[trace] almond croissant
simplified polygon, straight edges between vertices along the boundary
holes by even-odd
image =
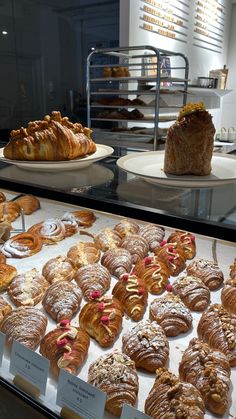
[[[223,289],[222,287],[221,295],[221,299],[223,307],[230,313],[235,314],[236,316],[236,275],[234,279],[231,279],[231,278],[226,281],[225,282]]]
[[[180,296],[181,299],[188,308],[193,311],[204,311],[210,302],[210,293],[209,289],[199,278],[192,276],[186,276],[181,278],[178,278],[173,282],[172,287],[174,293]]]
[[[205,259],[197,259],[192,262],[188,265],[186,269],[188,275],[192,275],[200,278],[204,283],[211,291],[216,290],[220,287],[223,282],[224,278],[223,273],[217,264],[212,261]]]

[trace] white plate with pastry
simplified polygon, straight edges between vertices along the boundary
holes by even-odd
[[[143,152],[133,153],[118,159],[117,164],[119,168],[127,172],[142,178],[146,181],[153,184],[161,184],[167,186],[173,186],[189,188],[203,188],[220,186],[229,183],[236,182],[236,157],[231,155],[215,153],[212,158],[212,169],[211,174],[206,176],[184,175],[179,176],[166,174],[163,169],[164,167],[164,151],[153,151],[151,152]]]
[[[20,168],[31,171],[35,171],[52,172],[61,171],[76,170],[81,169],[87,167],[93,163],[97,161],[101,160],[111,155],[115,151],[112,147],[105,145],[97,144],[97,148],[95,153],[77,159],[64,161],[28,161],[14,160],[8,159],[4,157],[3,152],[4,148],[0,148],[0,161],[11,164],[15,165]]]

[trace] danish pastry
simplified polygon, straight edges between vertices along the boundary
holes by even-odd
[[[163,227],[153,224],[147,224],[142,226],[141,227],[139,233],[143,238],[145,238],[148,243],[150,252],[153,252],[160,247],[160,243],[163,241],[165,233],[165,229]]]
[[[105,252],[102,257],[101,260],[102,265],[104,266],[108,269],[111,274],[118,278],[123,274],[127,272],[130,272],[132,268],[132,258],[130,253],[128,250],[119,248],[115,248]]]
[[[221,294],[221,299],[223,307],[230,313],[235,314],[236,316],[236,275],[234,279],[231,279],[231,278],[225,281],[224,286],[222,289]]]
[[[212,261],[204,259],[197,259],[199,260],[195,260],[188,265],[186,270],[188,275],[199,277],[202,281],[211,291],[216,290],[222,285],[224,278],[223,273],[217,264]]]
[[[20,206],[19,205],[16,201],[7,201],[0,203],[0,219],[1,221],[5,221],[12,222],[16,220],[20,214],[21,210]]]
[[[11,282],[8,288],[8,294],[12,302],[17,306],[33,306],[39,303],[42,299],[47,288],[49,284],[43,276],[34,268],[22,274],[16,275]]]
[[[13,266],[8,264],[2,263],[0,263],[0,292],[5,291],[10,284],[13,279],[17,274],[17,269]]]
[[[49,245],[54,244],[64,239],[66,235],[66,230],[64,225],[62,221],[56,218],[51,218],[39,223],[33,225],[33,226],[28,229],[28,233],[30,233],[35,234],[41,238],[44,244]]]
[[[29,215],[33,213],[38,209],[40,208],[40,201],[35,196],[31,195],[25,195],[20,197],[14,202],[18,202],[17,203],[24,212],[24,214]]]
[[[163,261],[167,266],[170,272],[171,276],[177,276],[185,269],[186,265],[185,261],[186,261],[184,252],[182,248],[176,243],[168,243],[162,242],[159,247],[155,252],[159,260]]]
[[[4,298],[0,296],[0,326],[3,319],[6,315],[12,311],[12,308],[10,304],[8,304],[8,303]]]
[[[210,302],[210,293],[209,289],[199,278],[192,276],[186,276],[181,278],[177,278],[172,284],[172,289],[175,294],[179,295],[181,299],[188,308],[193,311],[202,311],[206,309]]]
[[[41,238],[35,234],[27,233],[21,233],[8,239],[2,246],[1,251],[7,258],[23,258],[31,256],[40,251],[42,247],[43,243]]]
[[[61,222],[62,221],[65,227],[65,237],[69,237],[75,234],[79,231],[79,227],[75,217],[72,213],[68,212],[65,212],[61,218]]]
[[[118,232],[121,237],[123,238],[131,234],[136,234],[138,233],[140,228],[138,224],[134,221],[126,218],[124,219],[123,219],[118,223],[114,226],[114,230]]]
[[[72,262],[76,268],[80,268],[81,266],[85,266],[85,265],[98,262],[100,258],[101,252],[96,246],[94,243],[90,242],[79,242],[73,246],[68,250],[67,255],[67,256]]]
[[[60,255],[56,257],[51,259],[46,262],[42,269],[42,274],[46,279],[49,283],[53,283],[57,281],[70,281],[74,278],[75,272],[75,270],[73,264],[71,260],[65,256]]]
[[[149,256],[139,261],[134,267],[133,272],[138,276],[143,279],[147,286],[150,293],[155,294],[159,294],[164,291],[168,282],[168,278],[170,277],[170,272],[167,266],[163,261],[159,260],[157,256]]]
[[[129,251],[131,255],[132,261],[132,263],[136,263],[140,260],[147,256],[149,250],[149,246],[148,243],[145,238],[137,234],[132,234],[122,239],[121,244],[120,242],[120,247]]]
[[[89,264],[78,269],[75,275],[75,280],[82,291],[83,295],[86,300],[91,300],[92,298],[91,296],[95,290],[96,293],[98,291],[102,296],[110,288],[111,276],[108,270],[103,266],[97,263]]]
[[[177,230],[171,234],[170,235],[167,240],[168,243],[178,243],[179,246],[183,249],[185,257],[188,261],[194,258],[196,254],[196,244],[195,237],[194,235],[190,233]]]

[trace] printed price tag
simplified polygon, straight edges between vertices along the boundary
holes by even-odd
[[[1,368],[3,355],[4,350],[5,338],[5,333],[4,335],[1,331],[0,334],[0,366]]]
[[[27,381],[31,383],[40,390],[40,393],[45,394],[48,374],[49,370],[49,360],[34,352],[18,342],[14,341],[12,346],[10,362],[10,371],[13,375],[17,375],[21,377]]]
[[[129,405],[124,405],[122,411],[120,419],[152,419],[151,417],[147,415],[142,412],[141,412]]]
[[[104,419],[104,411],[106,400],[106,394],[100,390],[75,376],[70,374],[61,368],[58,384],[57,399],[57,404],[62,407],[66,407],[73,411],[85,419]]]

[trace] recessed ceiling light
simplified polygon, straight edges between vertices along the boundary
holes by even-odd
[[[7,35],[9,33],[7,31],[3,30],[2,33],[2,35]]]

